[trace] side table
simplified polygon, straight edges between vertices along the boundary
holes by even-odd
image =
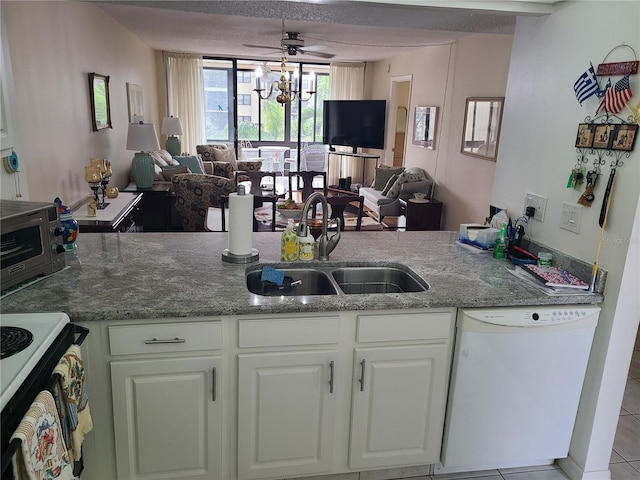
[[[442,202],[437,200],[418,200],[413,198],[406,201],[406,231],[417,231],[440,230],[440,226],[442,210]]]
[[[87,214],[87,199],[74,211],[73,216],[78,223],[80,233],[85,232],[130,232],[134,231],[136,226],[134,217],[139,204],[144,196],[138,193],[121,193],[115,198],[106,199],[108,204],[104,209],[97,211],[96,217],[89,217]]]
[[[156,182],[149,188],[138,188],[136,184],[132,182],[121,192],[125,193],[135,193],[144,194],[140,204],[136,221],[143,231],[149,232],[156,231],[168,231],[172,230],[172,211],[175,207],[175,197],[172,193],[171,188],[171,183],[161,182]]]

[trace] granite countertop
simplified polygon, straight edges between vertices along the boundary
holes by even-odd
[[[1,313],[23,313],[45,311],[64,311],[75,321],[94,321],[253,314],[354,310],[375,310],[446,307],[489,307],[593,303],[601,303],[603,295],[549,296],[523,282],[506,270],[514,266],[507,260],[496,260],[489,254],[474,253],[456,243],[458,232],[342,232],[342,238],[330,257],[330,263],[343,265],[352,262],[399,262],[411,268],[432,286],[427,292],[404,294],[343,295],[295,297],[262,297],[250,293],[245,286],[245,271],[264,263],[273,264],[280,263],[280,233],[262,232],[253,234],[253,245],[260,253],[259,262],[245,265],[225,263],[221,258],[228,241],[227,233],[90,233],[80,234],[77,244],[77,256],[80,262],[64,270],[4,297],[0,307]],[[312,262],[296,262],[307,266]]]

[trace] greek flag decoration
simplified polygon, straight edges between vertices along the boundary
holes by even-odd
[[[598,93],[599,89],[593,66],[590,62],[590,68],[582,74],[574,84],[574,91],[577,99],[580,104],[585,100],[591,96]]]

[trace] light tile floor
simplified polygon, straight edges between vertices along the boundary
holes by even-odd
[[[640,330],[636,340],[629,372],[615,439],[610,462],[610,468],[613,480],[640,480]]]

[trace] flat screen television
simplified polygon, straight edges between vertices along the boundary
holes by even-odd
[[[353,153],[357,153],[358,148],[384,149],[386,118],[386,100],[324,100],[323,105],[323,143],[329,145],[331,149],[334,145],[352,147]]]

